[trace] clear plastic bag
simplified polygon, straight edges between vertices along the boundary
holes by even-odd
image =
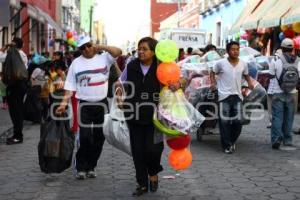
[[[246,86],[242,88],[242,92],[243,96],[244,96],[243,103],[262,103],[264,99],[265,98],[266,98],[267,93],[265,89],[259,82],[252,78],[251,79],[253,86],[254,84],[254,88],[255,89],[251,90]]]
[[[184,95],[183,91],[180,89],[175,92],[173,92],[166,87],[160,92],[160,102],[159,102],[156,114],[157,120],[162,124],[170,129],[178,131],[183,134],[195,133],[200,126],[203,122],[205,118],[193,107],[193,105],[188,102]]]

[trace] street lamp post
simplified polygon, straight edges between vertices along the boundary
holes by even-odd
[[[93,16],[93,4],[90,9],[90,23],[89,34],[91,38],[92,36],[92,30]]]
[[[177,26],[179,29],[180,25],[180,19],[181,5],[181,0],[177,0],[177,14],[178,12],[177,19]]]

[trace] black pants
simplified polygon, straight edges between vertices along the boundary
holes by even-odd
[[[24,104],[24,97],[26,93],[27,89],[27,86],[26,81],[18,81],[7,87],[7,101],[9,108],[9,112],[13,125],[13,133],[14,131],[13,137],[19,139],[23,139],[23,132],[22,134],[23,128],[23,122],[24,118],[23,114]]]
[[[79,119],[79,145],[80,145],[76,155],[76,167],[77,171],[88,171],[93,170],[97,166],[97,162],[101,154],[105,138],[103,134],[103,127],[102,129],[104,119],[104,115],[107,110],[107,99],[105,99],[100,102],[94,103],[89,103],[84,101],[80,101],[79,106],[79,110],[78,110],[80,118]]]
[[[128,123],[130,134],[132,153],[134,163],[136,171],[136,179],[138,184],[143,187],[148,187],[148,175],[153,176],[157,174],[163,170],[163,169],[160,163],[163,149],[163,142],[158,143],[154,145],[154,125],[143,125]]]
[[[236,95],[230,95],[230,96],[220,102],[219,108],[219,122],[220,132],[221,142],[223,149],[227,149],[228,148],[235,143],[241,133],[242,127],[241,121],[243,112],[242,107],[242,102],[240,98]]]

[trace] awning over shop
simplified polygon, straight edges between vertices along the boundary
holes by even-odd
[[[36,19],[37,20],[41,22],[46,22],[52,27],[55,29],[58,35],[63,35],[63,30],[48,14],[40,9],[40,8],[33,6],[29,4],[28,5],[28,12],[31,17]]]
[[[300,22],[300,0],[296,0],[296,2],[289,12],[282,18],[281,23],[283,25],[291,24],[296,22]]]
[[[245,21],[242,26],[244,28],[242,29],[248,30],[253,29],[257,29],[258,25],[258,23],[266,14],[270,12],[270,11],[273,7],[278,1],[282,1],[287,2],[283,0],[263,0],[259,6]]]
[[[240,31],[240,28],[243,23],[254,11],[262,0],[249,0],[247,4],[239,16],[237,20],[233,26],[232,27],[230,31],[230,33],[235,33]]]
[[[279,0],[267,13],[259,22],[258,28],[264,28],[275,27],[280,25],[280,21],[281,17],[285,15],[292,7],[293,6],[295,6],[298,0],[291,0],[285,1]]]

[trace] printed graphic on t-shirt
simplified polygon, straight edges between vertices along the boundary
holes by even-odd
[[[76,74],[76,80],[77,84],[81,87],[87,87],[98,86],[104,84],[107,80],[108,69],[106,65],[105,67],[94,69],[96,70],[88,70],[82,71]]]

